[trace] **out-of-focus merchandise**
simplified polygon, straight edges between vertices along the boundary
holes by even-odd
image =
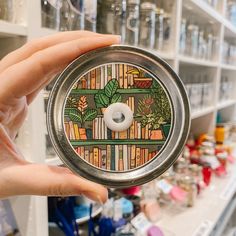
[[[171,38],[171,30],[172,22],[171,16],[169,12],[163,9],[158,7],[154,2],[146,1],[142,1],[141,5],[139,0],[125,0],[107,1],[103,1],[99,0],[98,3],[97,32],[104,33],[117,34],[121,35],[122,42],[130,45],[139,46],[149,49],[168,50]]]
[[[140,15],[140,21],[139,40],[139,45],[143,47],[152,49],[154,47],[155,39],[155,12],[156,8],[154,4],[147,2],[145,2],[141,4]]]
[[[233,81],[227,78],[229,77],[226,76],[222,76],[221,81],[220,87],[219,100],[222,101],[226,101],[230,99],[232,94],[233,94]]]
[[[187,35],[186,22],[187,24],[186,19],[182,18],[181,22],[180,31],[180,36],[179,51],[182,54],[186,54],[186,43]]]
[[[13,0],[1,0],[0,3],[0,20],[3,20],[11,22],[13,21]]]
[[[139,8],[140,4],[140,0],[128,0],[127,4],[126,15],[126,28],[127,26],[126,33],[126,43],[132,45],[137,46],[139,41],[139,24],[140,10]]]
[[[58,15],[57,4],[54,3],[48,0],[41,0],[41,12],[42,26],[45,27],[55,29],[59,28],[58,27],[59,22]]]
[[[190,134],[185,147],[183,151],[173,167],[155,180],[137,188],[138,192],[133,190],[133,188],[122,190],[109,190],[109,199],[102,207],[93,203],[81,196],[74,198],[49,198],[49,218],[50,222],[57,222],[62,230],[70,236],[69,231],[79,232],[75,222],[88,222],[89,228],[89,233],[100,236],[107,235],[122,236],[127,235],[132,236],[136,235],[145,236],[163,236],[167,230],[157,226],[159,221],[169,212],[182,212],[190,207],[194,207],[199,197],[203,198],[205,189],[209,187],[214,180],[214,175],[218,178],[223,178],[231,172],[227,169],[235,162],[234,149],[235,149],[234,136],[236,132],[235,126],[231,129],[227,129],[225,125],[218,124],[215,129],[215,135],[211,136],[207,134],[202,134],[195,138]],[[94,214],[98,216],[94,218],[90,217]],[[80,231],[84,226],[80,225]],[[66,216],[64,221],[62,215]],[[225,132],[229,132],[228,136]]]
[[[112,34],[121,35],[122,43],[126,42],[125,41],[126,31],[126,7],[127,1],[125,0],[117,0],[113,1],[111,0],[105,1],[99,0],[98,3],[98,7],[97,7],[99,14],[97,18],[97,30],[98,32],[102,32],[108,34]]]
[[[42,26],[45,27],[57,30],[64,31],[69,30],[84,29],[84,1],[82,0],[41,0],[41,8]],[[90,1],[85,1],[88,2]]]
[[[217,9],[219,1],[220,0],[205,0],[205,2],[206,2],[210,5],[215,9]]]
[[[192,110],[195,111],[205,107],[209,107],[212,103],[213,90],[212,92],[213,83],[210,79],[208,74],[200,73],[196,74],[190,73],[185,73],[181,75],[181,77],[185,85],[186,89],[190,102]]]
[[[223,63],[234,65],[236,65],[236,45],[228,42],[226,41],[224,41],[223,48],[223,56],[222,54]]]
[[[181,21],[180,34],[179,52],[184,55],[187,55],[193,57],[202,59],[209,60],[215,59],[215,53],[218,41],[218,38],[211,33],[203,29],[197,25],[189,22],[188,23],[184,17]]]
[[[156,14],[155,21],[156,19],[155,26],[155,49],[160,50],[164,49],[163,48],[164,32],[164,10],[159,8],[156,8]]]
[[[91,31],[96,32],[96,28],[97,12],[97,0],[85,0],[84,3],[84,16],[85,14],[84,27],[85,29]]]
[[[227,14],[226,16],[233,25],[236,26],[236,1],[234,0],[228,0],[227,3]]]

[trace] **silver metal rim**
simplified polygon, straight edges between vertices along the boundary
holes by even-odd
[[[56,152],[63,162],[74,172],[89,180],[111,187],[123,187],[139,185],[150,181],[159,176],[169,168],[176,160],[180,154],[188,136],[190,125],[190,108],[189,103],[185,89],[180,79],[168,64],[157,56],[139,48],[129,46],[117,45],[101,48],[87,53],[81,56],[68,65],[58,78],[51,92],[48,105],[47,116],[47,126],[49,135]],[[71,88],[78,78],[91,69],[106,63],[126,63],[138,66],[146,70],[161,82],[167,91],[172,104],[172,128],[165,146],[160,154],[150,162],[136,169],[123,172],[108,171],[99,169],[89,164],[77,156],[67,138],[64,132],[64,113],[65,101]]]

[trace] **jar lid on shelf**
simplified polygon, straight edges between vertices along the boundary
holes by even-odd
[[[180,154],[188,136],[190,121],[190,112],[189,103],[184,86],[179,78],[167,63],[155,55],[142,49],[129,46],[115,45],[88,52],[75,60],[59,75],[51,92],[48,105],[47,118],[48,131],[53,145],[57,153],[64,163],[74,172],[92,181],[111,187],[125,187],[143,184],[159,176],[170,167]]]

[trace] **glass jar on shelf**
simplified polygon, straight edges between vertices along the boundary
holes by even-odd
[[[58,29],[59,27],[60,19],[59,14],[60,2],[59,0],[54,1],[50,0],[41,0],[41,17],[42,23],[41,21],[42,27],[54,29]]]
[[[141,4],[140,15],[139,34],[139,45],[146,48],[153,49],[155,41],[155,4],[149,3],[150,2],[145,2]]]
[[[60,0],[62,1],[58,1],[60,2],[59,11],[59,30],[62,31],[66,31],[70,29],[70,6],[67,0]]]
[[[1,0],[0,3],[0,20],[2,20],[12,22],[13,20],[13,0]]]
[[[187,34],[186,29],[186,19],[182,18],[181,22],[180,33],[180,37],[179,50],[180,54],[184,54],[182,55],[186,54],[186,39],[187,37],[186,32]]]
[[[164,14],[163,31],[163,50],[168,50],[170,45],[171,35],[171,15],[169,13],[165,12]]]
[[[227,6],[227,17],[231,22],[235,27],[236,25],[236,2],[232,0],[230,1],[228,1]]]
[[[164,25],[164,10],[159,8],[156,8],[156,12],[155,25],[155,49],[160,50],[164,49],[163,48]]]
[[[191,42],[192,40],[191,47],[191,56],[196,58],[198,54],[198,50],[199,38],[199,27],[197,25],[193,25],[193,29],[191,33]]]
[[[96,28],[97,10],[97,0],[85,0],[84,3],[84,13],[85,17],[84,22],[84,29],[90,31],[96,32]]]
[[[212,60],[216,60],[219,53],[219,41],[218,37],[213,35],[212,40]]]
[[[101,33],[110,34],[114,34],[121,35],[121,38],[123,44],[125,40],[126,28],[126,0],[119,0],[111,1],[113,0],[104,1],[100,0],[98,2],[97,27],[97,31]]]
[[[72,30],[80,30],[84,29],[84,0],[68,0],[68,1],[70,8],[69,26],[69,29]]]
[[[213,36],[210,32],[207,36],[207,60],[211,60],[212,59],[213,47]]]
[[[127,4],[126,19],[126,43],[132,45],[136,46],[138,45],[139,35],[139,10],[140,0],[128,0]]]
[[[198,50],[198,57],[201,59],[208,59],[207,54],[207,46],[206,41],[204,37],[204,31],[202,30],[201,29],[199,33],[199,37],[198,41],[199,39],[198,45],[199,43]]]

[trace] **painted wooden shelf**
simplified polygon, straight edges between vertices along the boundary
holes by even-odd
[[[136,89],[129,88],[125,89],[117,89],[117,92],[121,94],[145,94],[150,93],[150,89]],[[101,89],[72,89],[71,94],[73,95],[82,94],[86,95],[87,94],[94,94],[98,93]]]
[[[165,140],[129,140],[119,140],[115,139],[117,140],[88,140],[74,141],[70,141],[71,145],[75,147],[78,146],[82,146],[99,145],[135,145],[150,145],[163,146],[165,142]]]
[[[22,25],[19,25],[4,21],[0,20],[0,37],[10,37],[23,36],[27,36],[27,27]]]

